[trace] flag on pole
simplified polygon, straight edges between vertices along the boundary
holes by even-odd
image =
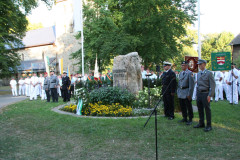
[[[231,53],[229,52],[218,52],[216,53],[211,53],[211,59],[212,67],[212,71],[216,71],[231,70]]]
[[[48,75],[49,76],[50,76],[49,65],[50,65],[49,61],[49,57],[47,56],[44,57],[46,71]]]
[[[59,59],[59,70],[60,74],[63,74],[63,58],[61,59]]]
[[[95,66],[94,75],[94,80],[97,81],[98,81],[99,77],[98,67],[97,58],[97,54],[96,56]]]

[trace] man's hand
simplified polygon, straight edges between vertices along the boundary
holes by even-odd
[[[211,97],[209,95],[207,98],[208,103],[210,103],[211,99]]]
[[[174,94],[176,93],[171,93],[172,96],[176,95]]]
[[[191,101],[192,97],[191,96],[187,96],[188,100]]]

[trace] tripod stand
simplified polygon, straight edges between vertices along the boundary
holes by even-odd
[[[161,101],[162,101],[162,97],[166,94],[167,89],[168,89],[172,82],[175,78],[173,78],[168,85],[165,90],[163,94],[162,95],[162,96],[157,103],[154,108],[149,117],[147,121],[145,122],[144,126],[145,128],[153,114],[155,115],[155,142],[156,156],[156,160],[158,160],[158,151],[157,136],[157,108]]]

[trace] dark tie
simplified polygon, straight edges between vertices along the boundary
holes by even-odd
[[[185,74],[185,72],[183,72],[183,77]]]

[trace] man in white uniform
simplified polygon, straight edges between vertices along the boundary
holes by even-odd
[[[215,73],[215,77],[214,78],[216,86],[215,87],[215,101],[216,103],[219,99],[219,97],[222,101],[223,100],[223,96],[222,85],[223,76],[221,72],[220,71],[216,71]]]
[[[237,87],[237,83],[239,75],[238,76],[238,71],[235,67],[235,65],[236,64],[232,63],[232,70],[229,71],[229,76],[228,83],[227,83],[229,86],[229,92],[228,92],[229,94],[230,104],[235,103],[233,104],[238,104],[238,98]]]
[[[31,85],[30,100],[34,100],[33,99],[37,100],[37,95],[39,91],[38,92],[39,87],[38,89],[39,79],[36,75],[36,74],[35,72],[31,78],[30,85],[31,83]]]
[[[144,66],[141,66],[141,69],[142,79],[146,79],[146,76],[144,76],[148,73],[144,70]]]
[[[61,75],[58,76],[59,84],[57,88],[57,93],[60,95],[58,96],[62,96],[61,91],[62,83],[62,79]],[[79,79],[80,79],[80,78],[79,77]]]
[[[41,93],[42,91],[41,96],[41,100],[46,100],[47,98],[47,97],[44,86],[44,82],[46,77],[48,77],[47,71],[45,74],[44,72],[44,77],[43,77],[39,80],[41,88]]]
[[[18,80],[19,88],[19,96],[24,95],[25,95],[24,84],[25,82],[22,77],[21,77],[19,81]]]
[[[41,96],[39,97],[42,97],[42,88],[43,88],[41,84],[44,83],[44,78],[42,74],[40,74],[39,77],[39,85],[38,83],[39,94],[37,94]]]
[[[11,81],[10,80],[11,91],[12,89],[12,94],[13,96],[17,96],[17,82],[13,77]]]
[[[30,79],[28,75],[27,78],[25,80],[25,92],[27,93],[25,93],[28,98],[30,95]]]
[[[224,93],[225,91],[226,98],[229,102],[228,86],[227,82],[228,78],[228,72],[223,71],[222,74],[223,72],[223,80],[222,85]]]

